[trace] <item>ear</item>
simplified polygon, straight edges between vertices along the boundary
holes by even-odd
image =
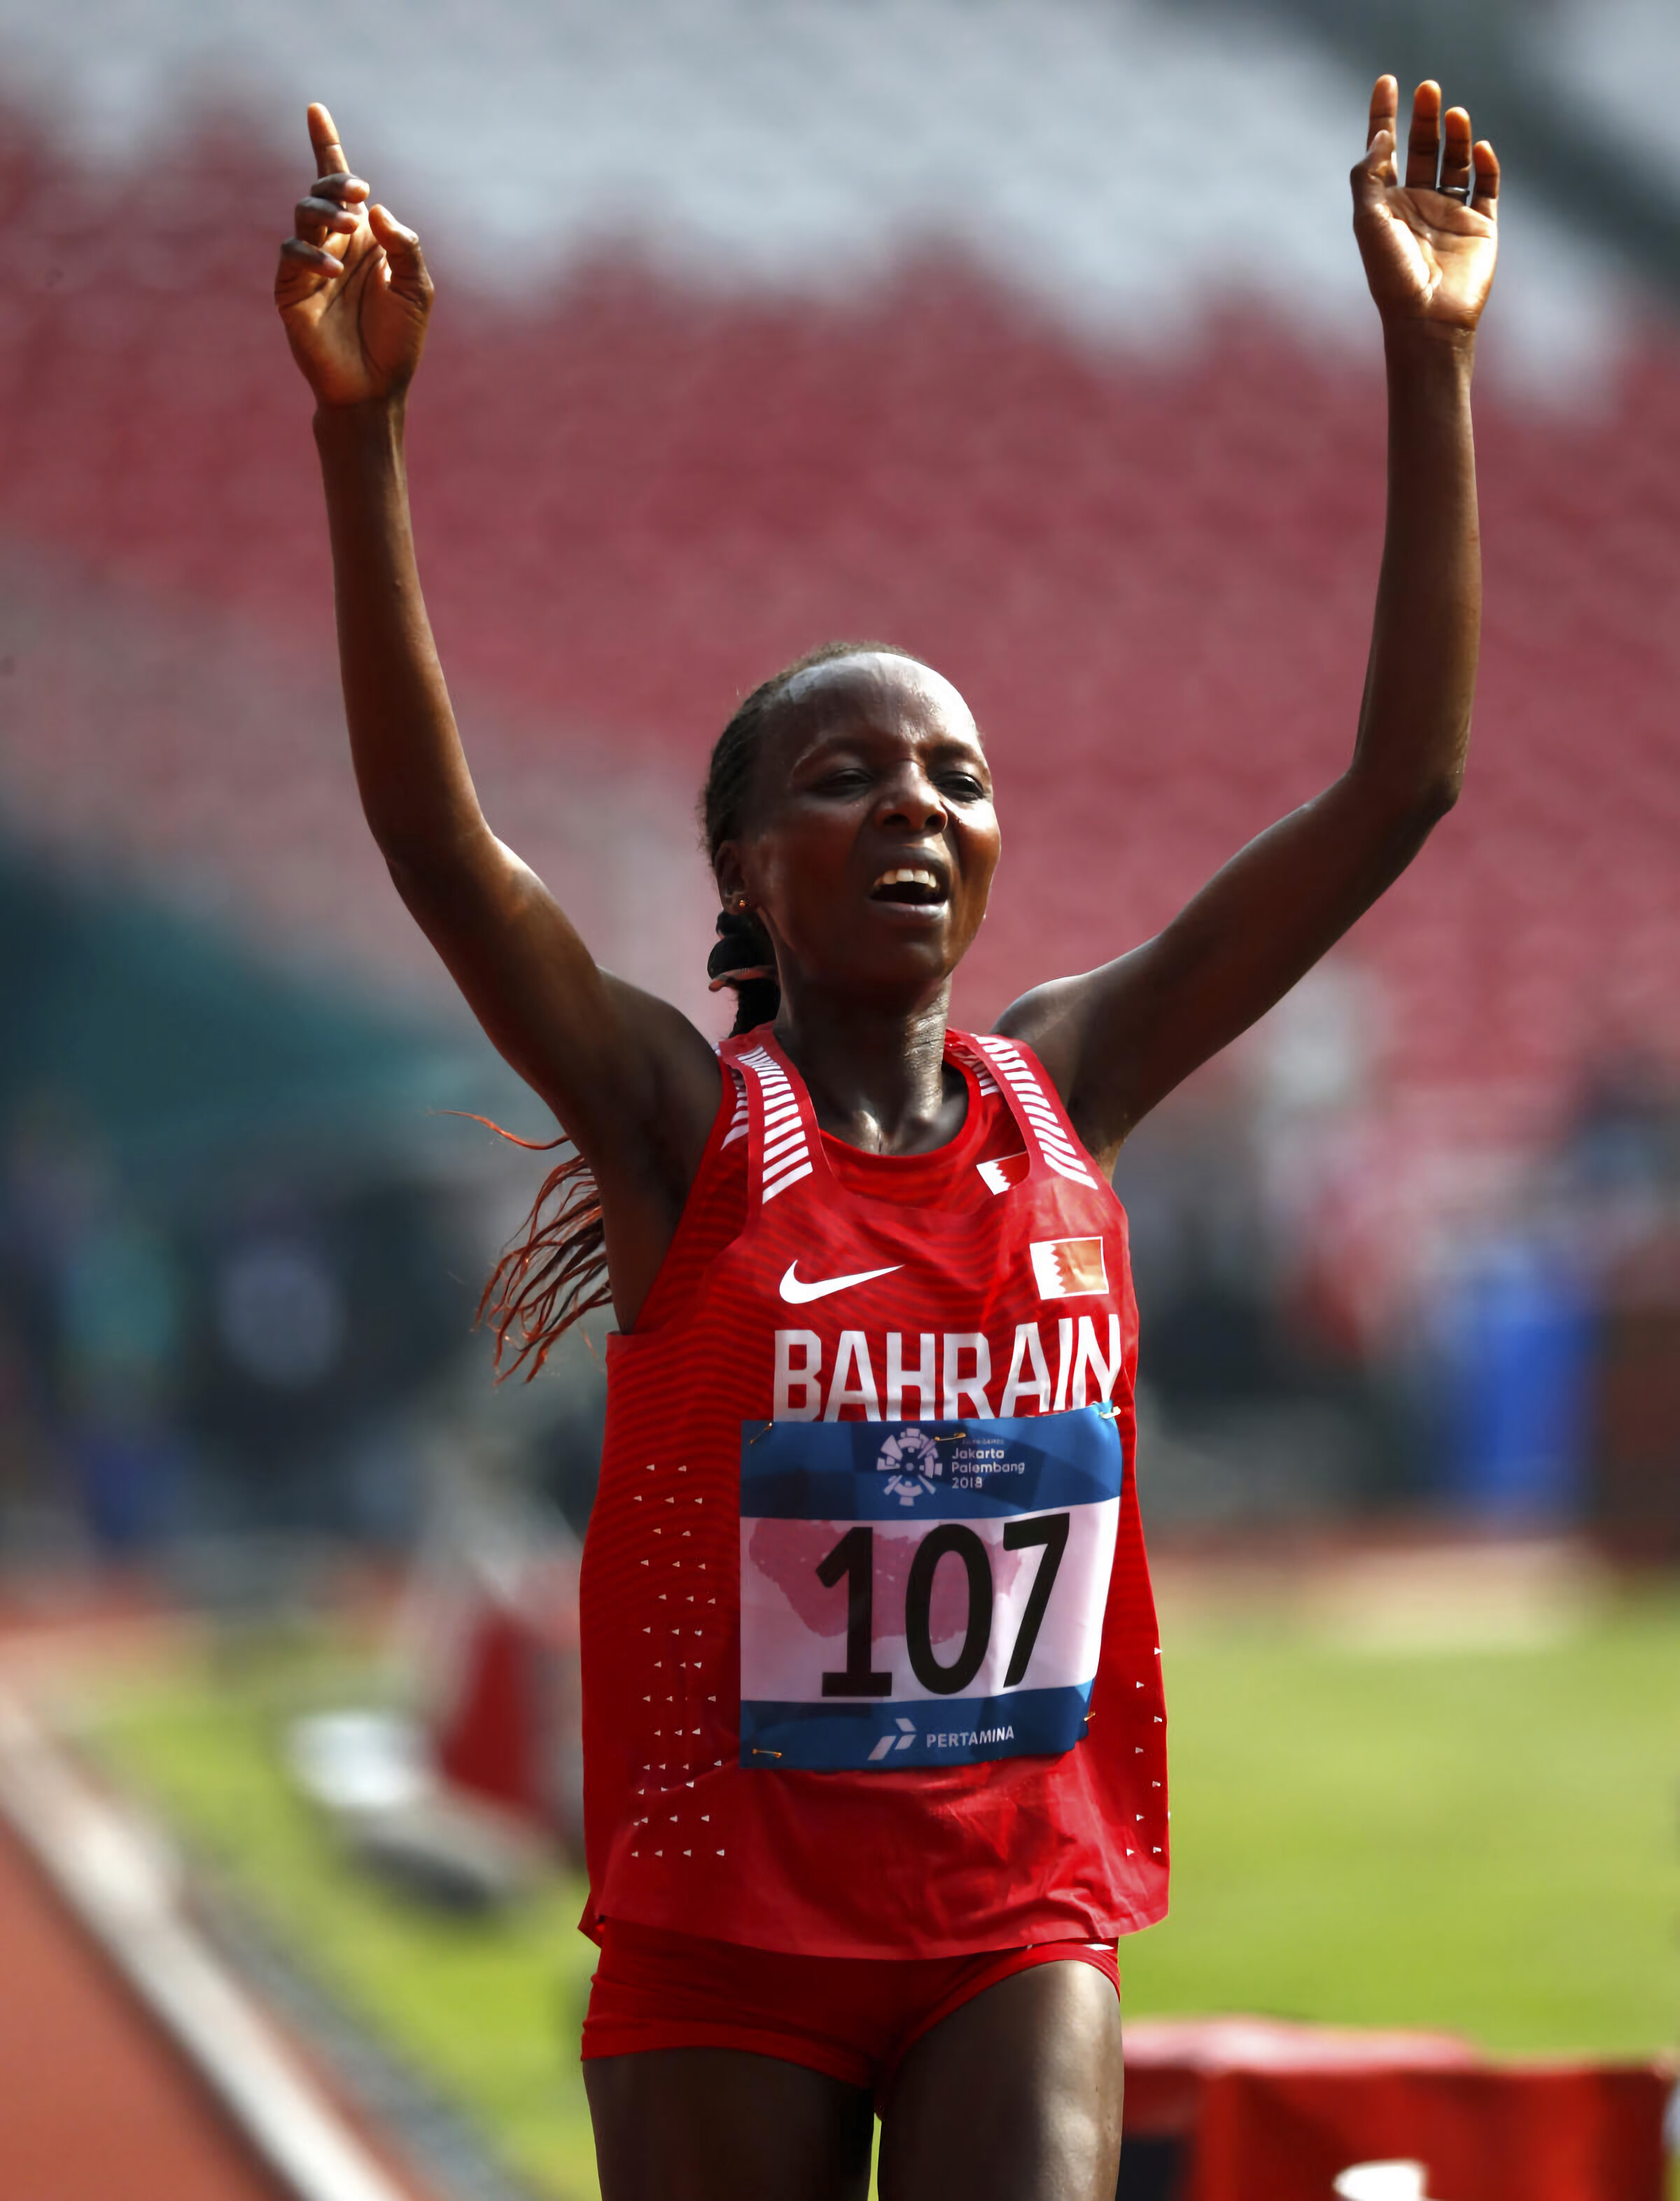
[[[740,844],[731,839],[721,843],[714,860],[714,877],[721,900],[726,907],[734,897],[746,892]]]

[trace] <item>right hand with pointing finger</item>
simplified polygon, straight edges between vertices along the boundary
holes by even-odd
[[[273,293],[294,356],[321,407],[338,408],[391,397],[404,390],[420,363],[433,291],[415,233],[397,222],[383,206],[370,203],[367,185],[350,173],[331,116],[322,105],[312,104],[307,117],[319,175],[296,209],[294,234],[281,245]]]

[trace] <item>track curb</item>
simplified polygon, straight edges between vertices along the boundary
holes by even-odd
[[[190,1915],[183,1878],[162,1842],[138,1814],[100,1793],[41,1723],[15,1695],[0,1689],[0,1812],[61,1898],[201,2080],[291,2201],[419,2201],[420,2186],[397,2182],[368,2149],[257,2002],[202,1934]]]

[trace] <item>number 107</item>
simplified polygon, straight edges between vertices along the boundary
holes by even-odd
[[[990,1553],[986,1544],[968,1525],[948,1522],[932,1528],[916,1548],[907,1585],[904,1631],[910,1665],[917,1681],[933,1695],[953,1695],[964,1690],[977,1676],[990,1648],[996,1599]],[[874,1565],[874,1529],[861,1523],[849,1529],[814,1570],[825,1588],[847,1582],[846,1660],[843,1668],[821,1676],[824,1698],[884,1698],[892,1694],[893,1675],[872,1668]],[[1042,1553],[1004,1676],[1004,1687],[1015,1687],[1025,1678],[1067,1542],[1070,1516],[1065,1512],[1007,1521],[1003,1529],[1002,1546],[1008,1552],[1039,1547]],[[936,1654],[931,1632],[931,1599],[937,1569],[947,1557],[960,1560],[967,1582],[967,1617],[962,1643],[953,1662],[943,1664]]]

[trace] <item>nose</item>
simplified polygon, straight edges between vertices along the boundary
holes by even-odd
[[[902,823],[916,836],[942,831],[949,815],[942,796],[918,760],[908,760],[882,792],[878,813],[878,823]]]

